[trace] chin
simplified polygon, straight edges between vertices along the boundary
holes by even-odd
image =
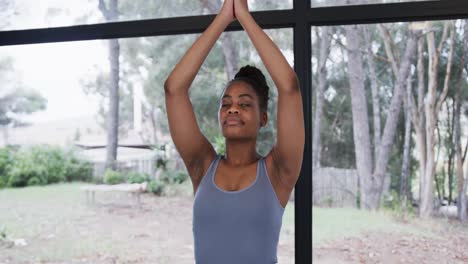
[[[247,140],[251,139],[256,138],[256,135],[248,135],[244,134],[236,133],[232,131],[222,131],[222,133],[223,137],[227,140]]]

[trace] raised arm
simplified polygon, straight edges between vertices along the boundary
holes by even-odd
[[[302,99],[298,79],[296,74],[287,61],[277,46],[259,26],[249,12],[248,7],[247,0],[234,0],[235,16],[244,28],[256,49],[273,80],[278,90],[277,129],[277,142],[270,153],[273,157],[273,159],[279,173],[281,182],[290,188],[294,187],[298,179],[302,162],[305,138]]]
[[[206,161],[214,158],[215,152],[208,140],[204,137],[200,130],[196,120],[192,105],[189,99],[189,95],[188,91],[195,77],[208,54],[221,34],[230,23],[235,20],[234,11],[233,0],[226,0],[221,10],[214,20],[204,33],[200,36],[183,57],[168,77],[164,84],[166,105],[171,136],[177,149],[189,171],[195,189],[201,179],[204,165]]]

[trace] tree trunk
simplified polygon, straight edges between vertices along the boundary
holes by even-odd
[[[409,190],[408,186],[409,172],[411,157],[411,111],[412,105],[411,107],[412,99],[411,101],[412,91],[412,81],[410,75],[407,82],[406,96],[406,100],[404,100],[405,106],[405,130],[404,149],[403,154],[402,169],[400,179],[400,200],[402,203],[404,206],[409,198],[408,191]]]
[[[319,55],[319,59],[317,72],[319,77],[318,86],[316,90],[316,99],[314,119],[313,132],[313,142],[312,153],[313,167],[316,168],[320,167],[320,161],[321,139],[320,133],[321,129],[321,123],[323,118],[323,114],[324,94],[327,83],[327,68],[326,64],[330,51],[331,40],[330,33],[331,32],[330,27],[321,27],[322,32],[320,40]]]
[[[381,142],[381,119],[379,93],[378,84],[377,80],[378,80],[376,72],[375,65],[372,48],[372,41],[370,36],[369,27],[368,25],[362,26],[366,44],[367,54],[367,58],[369,69],[369,74],[371,86],[372,102],[374,133],[374,161],[378,158]]]
[[[452,102],[452,109],[450,109],[449,103],[450,102],[446,101],[446,107],[448,118],[448,144],[447,148],[448,156],[448,167],[447,171],[448,181],[448,200],[449,206],[453,201],[453,174],[455,163],[454,157],[456,154],[456,145],[454,148],[452,144],[454,140],[455,120],[456,116],[455,111],[457,110],[453,108],[457,107]]]
[[[386,172],[390,157],[391,149],[393,145],[403,98],[405,94],[405,90],[406,84],[410,71],[411,62],[416,52],[417,40],[417,34],[411,30],[408,30],[408,39],[405,51],[399,68],[395,86],[388,113],[382,137],[380,149],[378,158],[376,162],[374,174],[376,179],[384,179],[384,177],[389,177],[390,175],[386,176]],[[380,184],[380,191],[382,187]]]
[[[348,70],[352,104],[353,126],[353,131],[356,159],[356,165],[359,177],[360,187],[360,202],[361,208],[370,209],[377,209],[379,204],[380,194],[379,185],[381,185],[380,179],[376,179],[372,173],[372,159],[370,139],[368,116],[367,104],[364,83],[364,75],[362,58],[360,50],[360,40],[358,27],[354,25],[350,26],[346,26],[346,40],[348,44]]]
[[[106,153],[107,151],[106,160],[106,168],[110,168],[115,169],[116,167],[117,154],[118,138],[119,114],[119,74],[120,68],[119,62],[120,50],[120,45],[118,39],[109,40],[109,58],[111,71],[110,72],[110,76],[111,82],[109,86],[109,109],[107,121],[107,138]],[[118,0],[110,0],[108,9],[103,0],[99,0],[99,8],[102,13],[108,22],[118,21]]]
[[[456,159],[457,188],[458,200],[457,206],[458,212],[458,218],[463,222],[466,218],[466,207],[467,206],[463,207],[463,202],[462,202],[464,194],[463,189],[464,191],[463,159],[462,155],[461,140],[461,126],[460,122],[461,116],[461,95],[462,97],[461,90],[462,85],[461,81],[458,85],[455,100],[456,100],[455,125],[455,137]],[[465,210],[462,209],[465,208]]]
[[[425,218],[431,216],[433,208],[434,180],[435,168],[436,170],[434,147],[435,149],[435,130],[438,120],[438,116],[442,105],[446,98],[448,90],[448,86],[451,75],[451,68],[453,60],[454,30],[453,22],[445,22],[447,23],[445,27],[450,27],[450,49],[445,77],[443,90],[439,97],[437,96],[438,72],[439,56],[441,52],[442,43],[446,40],[442,36],[441,43],[436,50],[434,31],[430,31],[427,36],[429,59],[429,77],[428,90],[425,102],[426,130],[426,162],[424,174],[421,177],[421,199],[419,216]],[[444,36],[446,30],[444,28]]]
[[[467,214],[467,200],[466,193],[468,186],[468,163],[465,172],[465,178],[463,175],[463,170],[464,154],[462,154],[461,143],[461,126],[460,122],[461,116],[461,107],[462,85],[461,81],[458,86],[456,98],[456,126],[455,133],[457,153],[457,162],[456,160],[457,168],[457,174],[458,196],[458,201],[457,205],[458,217],[461,221],[466,221],[468,217]],[[468,20],[465,20],[464,31],[464,56],[462,60],[464,64],[468,59]],[[460,80],[464,80],[461,77]]]
[[[420,186],[422,186],[424,178],[426,162],[426,141],[425,122],[426,118],[424,114],[425,87],[425,80],[424,57],[424,49],[425,39],[421,37],[418,42],[418,60],[417,64],[418,86],[418,96],[417,109],[412,108],[413,121],[416,133],[416,146],[419,159],[419,174]],[[421,200],[422,191],[420,187],[419,194],[419,200]]]
[[[385,177],[389,177],[386,172],[390,156],[391,149],[396,131],[401,105],[404,93],[404,89],[409,72],[412,58],[416,50],[417,38],[415,32],[409,31],[409,37],[403,58],[396,77],[396,83],[387,118],[383,132],[379,153],[374,166],[372,160],[366,101],[364,87],[364,77],[362,62],[359,49],[360,45],[358,32],[355,26],[346,26],[346,35],[348,46],[348,66],[351,92],[353,119],[353,126],[357,168],[360,178],[361,206],[367,209],[374,209],[378,208],[383,189],[383,185]]]

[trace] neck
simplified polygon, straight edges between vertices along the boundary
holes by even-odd
[[[252,140],[227,140],[225,141],[226,145],[225,163],[231,166],[243,166],[251,164],[259,160],[262,157],[256,153],[256,139]]]

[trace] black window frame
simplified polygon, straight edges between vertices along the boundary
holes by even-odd
[[[283,10],[252,12],[256,20],[264,29],[290,28],[294,29],[294,61],[295,69],[300,81],[303,101],[306,135],[310,135],[306,140],[301,175],[295,189],[295,262],[299,264],[308,264],[312,262],[312,142],[312,81],[311,58],[312,54],[311,45],[311,27],[318,26],[380,23],[458,19],[468,19],[468,0],[438,0],[423,2],[412,2],[311,8],[311,0],[293,0],[293,9]],[[61,42],[103,39],[126,38],[202,33],[215,17],[215,15],[202,15],[196,16],[141,20],[75,26],[5,31],[0,31],[0,46]],[[242,29],[240,23],[236,22],[227,27],[227,31],[237,31]]]

